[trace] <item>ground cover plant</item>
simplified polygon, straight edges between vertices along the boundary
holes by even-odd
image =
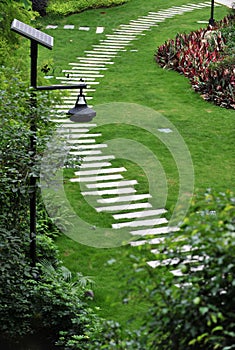
[[[232,48],[234,48],[232,34],[234,30],[234,15],[230,14],[222,20],[218,22],[213,26],[193,32],[189,34],[177,34],[175,40],[169,40],[159,47],[156,53],[156,61],[161,67],[175,70],[189,78],[191,84],[195,91],[199,92],[205,100],[211,101],[220,106],[228,108],[235,108],[234,89],[234,71],[235,67],[234,62],[234,52]]]

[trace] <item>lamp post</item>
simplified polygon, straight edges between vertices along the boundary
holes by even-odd
[[[32,169],[35,165],[37,132],[37,124],[36,122],[37,114],[36,110],[37,106],[37,101],[36,90],[47,90],[80,89],[80,94],[79,94],[74,108],[68,112],[72,115],[71,120],[78,122],[90,121],[96,114],[96,112],[89,108],[86,103],[85,97],[82,93],[83,88],[87,88],[85,82],[81,80],[79,84],[65,85],[37,86],[37,67],[38,45],[39,44],[51,50],[53,46],[53,37],[50,36],[14,18],[10,29],[30,40],[31,44],[30,48],[31,66],[30,84],[32,89],[30,100],[30,105],[32,113],[30,120],[30,129],[31,133],[30,140],[30,164]],[[37,177],[35,176],[33,171],[31,171],[30,180],[30,188],[29,192],[30,196],[29,202],[30,216],[30,252],[31,266],[35,268],[37,259],[36,248],[36,216],[37,194]]]
[[[209,21],[209,25],[214,26],[215,25],[214,14],[214,0],[211,0],[211,15]]]

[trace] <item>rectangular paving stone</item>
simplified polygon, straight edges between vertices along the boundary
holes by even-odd
[[[123,172],[127,170],[123,167],[118,168],[114,168],[110,167],[112,168],[99,169],[92,170],[88,170],[76,171],[75,174],[77,176],[96,175],[101,174],[110,174],[112,173]]]
[[[103,195],[113,195],[125,194],[134,193],[137,191],[133,188],[115,188],[117,189],[102,190],[94,191],[82,192],[82,195],[100,196]]]
[[[85,157],[83,160],[83,162],[91,162],[100,161],[107,160],[111,160],[115,159],[115,156],[111,155],[107,155],[107,156],[89,157]]]
[[[46,29],[56,29],[59,27],[56,25],[48,25],[47,24]]]
[[[112,165],[110,162],[103,162],[89,163],[85,163],[83,162],[80,167],[81,169],[94,168],[108,167]]]
[[[97,155],[103,153],[99,150],[95,150],[83,151],[74,151],[70,150],[69,154],[70,153],[74,155],[78,155],[82,156],[89,155]]]
[[[98,199],[97,202],[100,203],[116,203],[130,201],[136,201],[145,199],[153,197],[149,194],[140,194],[140,195],[122,196],[110,198]]]
[[[121,211],[125,210],[129,210],[145,208],[150,208],[151,206],[151,204],[149,203],[139,203],[137,204],[130,204],[114,206],[99,207],[95,208],[97,212],[107,212],[105,211],[112,212]]]
[[[179,228],[177,227],[171,227],[165,226],[167,227],[162,227],[158,228],[148,229],[133,231],[130,232],[130,234],[134,235],[138,235],[142,236],[149,235],[162,234],[166,234],[171,232],[175,232],[179,231]]]
[[[64,25],[64,27],[62,28],[67,29],[73,29],[76,27],[73,25]]]
[[[96,141],[92,139],[84,140],[85,139],[79,140],[75,139],[73,140],[70,139],[66,140],[68,143],[73,144],[94,144]]]
[[[163,214],[167,212],[167,210],[163,209],[157,209],[155,210],[151,210],[141,211],[129,213],[121,214],[117,214],[113,215],[113,218],[116,220],[125,219],[140,218],[152,216],[155,216]]]
[[[79,30],[84,31],[89,31],[90,29],[90,27],[85,26],[81,26],[80,25]]]
[[[95,188],[108,188],[119,187],[123,187],[137,184],[138,182],[135,180],[129,180],[124,181],[121,181],[109,182],[93,184],[87,184],[86,187],[90,189]]]
[[[168,222],[167,219],[163,218],[157,218],[159,219],[143,220],[137,220],[129,222],[118,223],[116,224],[112,224],[112,228],[117,229],[123,228],[126,227],[131,227],[148,226],[153,226],[163,224]]]
[[[104,148],[108,146],[106,144],[102,144],[88,145],[80,144],[82,145],[78,145],[78,147],[74,147],[73,145],[69,148],[71,149],[75,148],[76,150],[79,146],[79,149],[83,150],[90,149],[95,149]]]
[[[151,240],[141,240],[130,242],[130,245],[133,246],[138,246],[143,245],[147,243],[152,244],[159,244],[164,242],[165,240],[165,238],[163,237],[158,237],[160,238],[156,238]]]
[[[104,27],[97,27],[96,29],[96,33],[99,34],[103,33],[104,31]]]
[[[98,176],[86,177],[82,177],[70,179],[71,182],[95,182],[102,181],[115,180],[124,178],[120,175],[120,174],[117,174],[113,175]]]

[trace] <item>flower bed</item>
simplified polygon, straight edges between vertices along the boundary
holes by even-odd
[[[198,30],[189,34],[177,34],[175,40],[169,40],[159,47],[155,55],[156,62],[162,67],[175,70],[188,77],[195,91],[199,92],[203,98],[216,104],[223,107],[235,109],[235,67],[234,48],[228,49],[228,42],[230,39],[229,31],[223,29],[228,28],[234,29],[235,14],[227,16],[214,27],[209,26],[208,28]],[[231,49],[233,52],[231,57]]]

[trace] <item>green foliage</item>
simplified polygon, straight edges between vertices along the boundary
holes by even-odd
[[[196,198],[193,204],[191,213],[185,220],[178,238],[174,237],[168,239],[164,245],[160,246],[156,257],[161,263],[156,272],[150,271],[151,279],[148,284],[149,288],[146,296],[151,300],[152,306],[149,313],[150,317],[146,323],[148,330],[148,349],[173,349],[180,350],[190,349],[227,350],[233,348],[235,340],[235,313],[234,308],[235,282],[235,265],[234,261],[235,251],[235,198],[231,192],[221,193],[215,193],[208,191],[203,198]],[[177,278],[173,271],[177,271]]]
[[[80,1],[74,0],[69,0],[65,2],[60,0],[49,0],[47,11],[48,14],[65,15],[73,14],[74,13],[81,12],[88,9],[95,8],[108,7],[113,6],[120,5],[130,0],[78,0]]]
[[[48,4],[48,0],[32,0],[32,7],[33,11],[37,11],[42,17],[46,15],[46,9]]]

